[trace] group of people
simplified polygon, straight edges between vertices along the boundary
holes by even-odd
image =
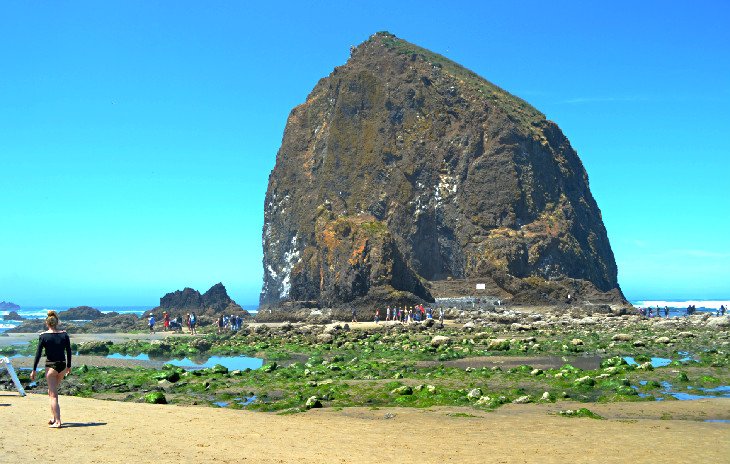
[[[234,331],[238,331],[242,326],[243,322],[243,318],[239,315],[235,315],[225,316],[221,314],[216,322],[218,330],[218,334],[222,334],[225,330]]]
[[[696,310],[696,305],[689,305],[686,310],[686,315],[692,315],[696,313],[697,309]],[[726,308],[724,304],[718,308],[716,312],[716,316],[724,316],[726,312]]]
[[[648,307],[644,308],[642,307],[638,308],[639,314],[644,317],[661,317],[661,313],[662,311],[658,305],[656,308]],[[663,310],[665,319],[669,317],[669,309],[666,305]]]
[[[642,307],[638,308],[639,314],[644,317],[661,317],[663,312],[664,317],[668,319],[670,311],[669,306],[665,306],[662,311],[659,306],[655,308],[649,307],[644,308]],[[697,310],[696,305],[692,304],[687,307],[685,313],[688,316],[695,314]],[[716,314],[718,316],[724,316],[726,312],[726,308],[723,304],[717,309]]]
[[[385,311],[385,321],[395,321],[407,324],[413,322],[419,322],[434,318],[434,310],[430,307],[425,307],[421,304],[414,306],[392,307],[388,306]],[[379,309],[375,309],[374,322],[379,323],[381,315]],[[439,310],[439,321],[443,324],[444,311],[441,307]]]
[[[190,334],[196,334],[197,317],[194,312],[189,313],[188,312],[183,321],[182,315],[172,319],[167,311],[163,311],[162,320],[164,331],[172,330],[179,331],[181,334],[183,330],[183,324],[188,327]],[[156,319],[153,313],[150,313],[148,317],[148,326],[151,334],[155,334],[155,329]]]

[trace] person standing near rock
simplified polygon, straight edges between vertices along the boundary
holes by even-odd
[[[163,329],[165,332],[168,331],[170,323],[170,318],[169,314],[165,311],[163,313]]]
[[[196,316],[194,312],[191,312],[190,315],[190,326],[191,334],[196,334],[196,326],[197,320]]]
[[[377,324],[379,321],[380,316],[379,313],[379,309],[376,308],[375,313],[374,322]]]
[[[154,329],[155,319],[154,315],[151,313],[148,320],[149,329],[151,334],[153,334],[155,333]]]
[[[352,308],[352,321],[353,323],[357,322],[356,312],[356,308]]]
[[[52,417],[48,422],[49,428],[61,428],[62,424],[58,399],[58,387],[65,376],[70,374],[72,357],[69,334],[58,329],[59,320],[56,311],[50,310],[47,314],[46,323],[48,330],[40,334],[32,371],[30,375],[31,381],[35,381],[37,367],[43,350],[45,350],[46,358],[45,366]]]

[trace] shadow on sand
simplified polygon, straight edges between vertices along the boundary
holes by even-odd
[[[70,422],[65,422],[62,424],[62,428],[81,427],[86,427],[103,426],[108,424],[104,422],[90,422],[86,423]]]

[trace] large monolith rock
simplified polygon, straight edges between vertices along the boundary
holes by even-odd
[[[304,103],[291,110],[266,195],[263,233],[264,281],[260,301],[264,307],[300,301],[321,306],[364,305],[385,301],[400,304],[475,293],[475,284],[483,283],[482,295],[526,303],[625,302],[617,281],[617,268],[599,209],[589,189],[588,177],[580,159],[558,126],[530,105],[448,59],[386,33],[377,33],[352,51],[349,61],[318,82]]]

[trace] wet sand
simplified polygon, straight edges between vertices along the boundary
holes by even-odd
[[[106,358],[105,356],[81,355],[77,355],[72,357],[72,364],[74,369],[77,367],[85,364],[89,366],[100,367],[133,367],[156,368],[160,368],[164,365],[164,361],[124,359]],[[22,356],[12,358],[12,363],[14,367],[19,369],[32,368],[34,357]],[[39,364],[42,366],[44,357]]]
[[[622,403],[591,405],[591,409],[609,419],[565,418],[554,414],[557,410],[579,406],[574,403],[539,405],[507,405],[493,412],[482,412],[469,409],[443,408],[425,410],[398,408],[378,409],[350,408],[339,411],[328,409],[287,416],[210,408],[126,403],[61,396],[62,413],[67,428],[56,430],[47,429],[48,401],[45,395],[30,395],[24,398],[8,392],[0,392],[0,450],[0,463],[34,462],[43,456],[56,455],[76,463],[260,462],[265,463],[426,463],[603,462],[612,463],[639,462],[662,463],[704,462],[730,462],[730,423],[702,422],[707,419],[730,419],[730,400],[704,400],[688,402]]]
[[[82,343],[90,341],[111,341],[114,343],[123,343],[132,340],[143,340],[147,341],[156,340],[161,340],[169,336],[182,336],[178,333],[172,332],[157,332],[153,334],[147,333],[91,333],[71,334],[72,343]],[[27,344],[29,342],[38,339],[39,333],[10,333],[5,336],[0,337],[0,347],[5,346],[14,346]],[[189,336],[186,332],[184,335]]]

